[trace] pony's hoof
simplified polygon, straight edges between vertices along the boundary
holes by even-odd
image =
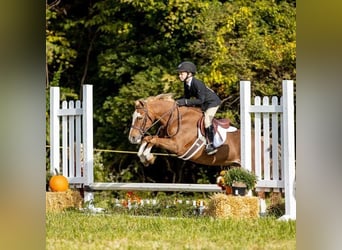
[[[141,163],[145,166],[143,167],[148,167],[150,165],[149,162],[143,162]]]
[[[149,164],[149,163],[145,157],[140,157],[140,161],[146,168]]]
[[[153,164],[154,164],[156,157],[154,155],[150,155],[147,159],[147,162],[152,165]]]
[[[149,162],[151,165],[154,164],[156,157],[154,157],[150,160],[149,161]]]

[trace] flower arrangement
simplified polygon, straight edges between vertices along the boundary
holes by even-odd
[[[224,176],[226,172],[226,170],[222,170],[216,180],[217,185],[220,187],[221,187],[222,190],[225,190],[226,188],[225,179],[224,181]]]
[[[122,197],[113,199],[110,204],[112,210],[119,213],[122,212],[130,214],[139,215],[156,215],[175,216],[176,213],[182,216],[200,216],[204,215],[207,208],[207,200],[203,199],[195,199],[190,200],[186,199],[181,199],[184,197],[177,197],[165,195],[158,195],[154,198],[151,197],[147,198],[140,197],[138,192],[128,191]]]
[[[225,170],[220,172],[220,176],[217,179],[217,185],[221,187],[223,190],[228,186],[232,187],[238,185],[241,183],[245,185],[247,190],[251,190],[255,187],[257,180],[257,176],[253,173],[241,167],[234,167],[226,171]]]

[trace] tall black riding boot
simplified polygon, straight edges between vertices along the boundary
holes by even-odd
[[[214,135],[213,126],[209,126],[211,127],[206,128],[206,132],[208,143],[206,147],[206,153],[209,155],[215,154],[217,151],[217,150],[213,145],[213,139]]]

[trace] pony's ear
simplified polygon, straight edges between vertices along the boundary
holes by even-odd
[[[144,101],[140,99],[140,100],[135,101],[135,106],[136,108],[140,108],[144,106]]]

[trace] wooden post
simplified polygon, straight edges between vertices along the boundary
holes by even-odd
[[[88,186],[89,184],[94,182],[93,167],[93,90],[92,85],[83,85],[83,100],[82,104],[83,114],[83,139],[84,161],[84,173],[86,181],[84,185]],[[93,192],[85,192],[84,197],[85,202],[89,202],[93,200]]]
[[[293,80],[285,80],[282,82],[283,94],[283,126],[284,136],[282,158],[283,161],[284,175],[283,177],[285,182],[285,215],[281,219],[296,219],[296,210],[295,187],[295,151],[294,144],[295,146],[294,133],[294,103],[293,84]]]
[[[251,135],[251,117],[249,111],[250,111],[251,99],[250,81],[240,81],[240,102],[241,136],[241,166],[246,169],[250,171],[251,171]]]

